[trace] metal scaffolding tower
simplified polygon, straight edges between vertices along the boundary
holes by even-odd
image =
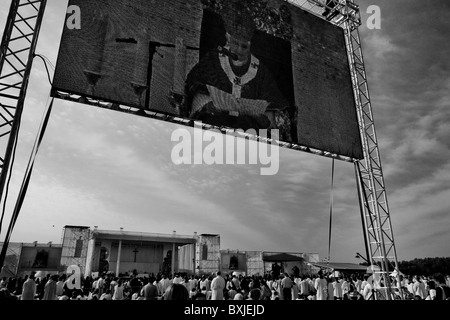
[[[247,270],[246,275],[251,275],[249,276],[256,275],[263,275],[265,274],[264,263],[263,258],[264,252],[258,251],[246,251]]]
[[[389,265],[392,261],[398,271],[398,262],[388,204],[379,149],[369,92],[367,77],[364,66],[363,55],[359,33],[356,25],[349,21],[347,21],[346,36],[354,89],[356,97],[357,109],[363,146],[364,158],[354,164],[358,181],[358,188],[360,193],[361,205],[364,220],[367,248],[371,264],[381,264],[381,270],[373,272],[382,277],[387,288],[392,292]],[[392,299],[389,293],[385,299]]]
[[[0,195],[2,197],[13,150],[14,143],[17,137],[19,127],[30,74],[38,37],[47,0],[12,0],[10,9],[6,24],[0,49],[0,140],[0,145],[4,146],[6,140],[9,139],[4,157],[0,157],[1,176],[0,181]]]
[[[210,274],[219,270],[220,266],[220,235],[201,234],[195,248],[195,266],[197,274]]]
[[[37,42],[40,29],[46,4],[46,0],[12,0],[8,17],[6,23],[0,49],[0,148],[5,151],[1,153],[0,162],[0,204],[4,204],[8,193],[7,182],[10,176],[17,142],[23,108]],[[4,255],[0,260],[0,267],[3,263]]]
[[[66,268],[72,265],[76,265],[80,268],[82,275],[85,272],[88,246],[91,234],[89,227],[77,226],[65,226],[63,229],[63,234],[61,242],[62,246],[61,261],[61,266],[64,266]]]
[[[388,293],[392,293],[392,285],[390,277],[389,264],[393,263],[398,271],[398,263],[384,180],[373,114],[359,33],[358,29],[361,24],[360,7],[351,0],[289,0],[293,3],[314,14],[322,17],[335,25],[342,27],[344,30],[357,111],[360,130],[363,147],[364,159],[354,162],[362,219],[368,262],[381,268],[373,270],[374,277],[383,280]],[[380,291],[376,298],[392,300],[392,294],[384,294]]]
[[[2,277],[9,276],[17,276],[19,265],[21,253],[22,251],[23,243],[9,243],[7,248],[6,255],[4,263],[3,268],[0,268],[0,273]],[[0,248],[3,248],[3,243],[0,243]]]

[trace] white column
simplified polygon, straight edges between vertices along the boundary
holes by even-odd
[[[95,238],[89,240],[87,253],[86,262],[86,266],[84,272],[84,276],[91,276],[93,266],[94,262],[95,252]]]
[[[120,276],[119,275],[120,270],[120,266],[121,252],[122,240],[119,240],[118,251],[116,266],[116,277]]]
[[[175,271],[175,243],[173,243],[172,252],[171,268],[172,275],[174,275]]]
[[[195,244],[191,244],[191,254],[192,262],[193,266],[192,269],[194,276],[196,273],[196,267],[195,250]]]

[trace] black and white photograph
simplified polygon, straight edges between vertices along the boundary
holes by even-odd
[[[443,0],[81,0],[0,0],[0,302],[30,300],[178,300],[170,310],[155,307],[155,312],[179,318],[278,317],[279,301],[381,301],[450,300],[450,144],[450,2]],[[284,311],[298,312],[298,302]]]

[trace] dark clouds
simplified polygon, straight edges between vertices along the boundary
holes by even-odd
[[[448,124],[450,120],[450,93],[449,89],[450,83],[449,69],[450,44],[448,40],[450,27],[450,9],[448,1],[380,1],[376,2],[382,9],[382,30],[370,30],[363,28],[361,32],[366,55],[365,59],[380,146],[390,187],[396,190],[418,182],[428,180],[447,164],[450,153]]]
[[[398,254],[403,259],[419,257],[450,254],[443,244],[450,240],[442,230],[449,222],[448,208],[450,204],[448,199],[450,195],[449,166],[450,79],[449,70],[450,43],[448,42],[450,26],[450,5],[448,1],[361,1],[364,5],[377,4],[382,8],[382,30],[370,30],[362,28],[361,33],[375,120],[379,143]]]

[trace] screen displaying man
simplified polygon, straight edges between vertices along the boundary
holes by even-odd
[[[250,0],[172,0],[168,1],[70,0],[68,9],[76,5],[83,13],[83,29],[64,28],[51,92],[52,96],[127,113],[137,110],[136,115],[156,117],[161,120],[193,126],[196,120],[219,127],[245,130],[249,135],[271,138],[284,142],[280,146],[295,149],[363,159],[360,124],[352,75],[355,70],[350,68],[345,23],[334,24],[331,18],[339,6],[334,7],[325,19],[285,0],[258,1]],[[325,2],[329,10],[337,0]],[[269,129],[266,137],[264,131],[258,129]]]
[[[211,50],[194,66],[188,75],[186,83],[186,88],[190,110],[190,117],[214,125],[246,130],[251,129],[274,129],[286,124],[290,126],[290,120],[287,111],[289,103],[280,91],[274,78],[269,70],[252,52],[252,38],[256,29],[253,19],[248,11],[241,3],[232,1],[224,7],[221,14],[224,23],[226,43]],[[285,130],[284,134],[290,135],[290,130]],[[289,136],[286,140],[291,140]]]

